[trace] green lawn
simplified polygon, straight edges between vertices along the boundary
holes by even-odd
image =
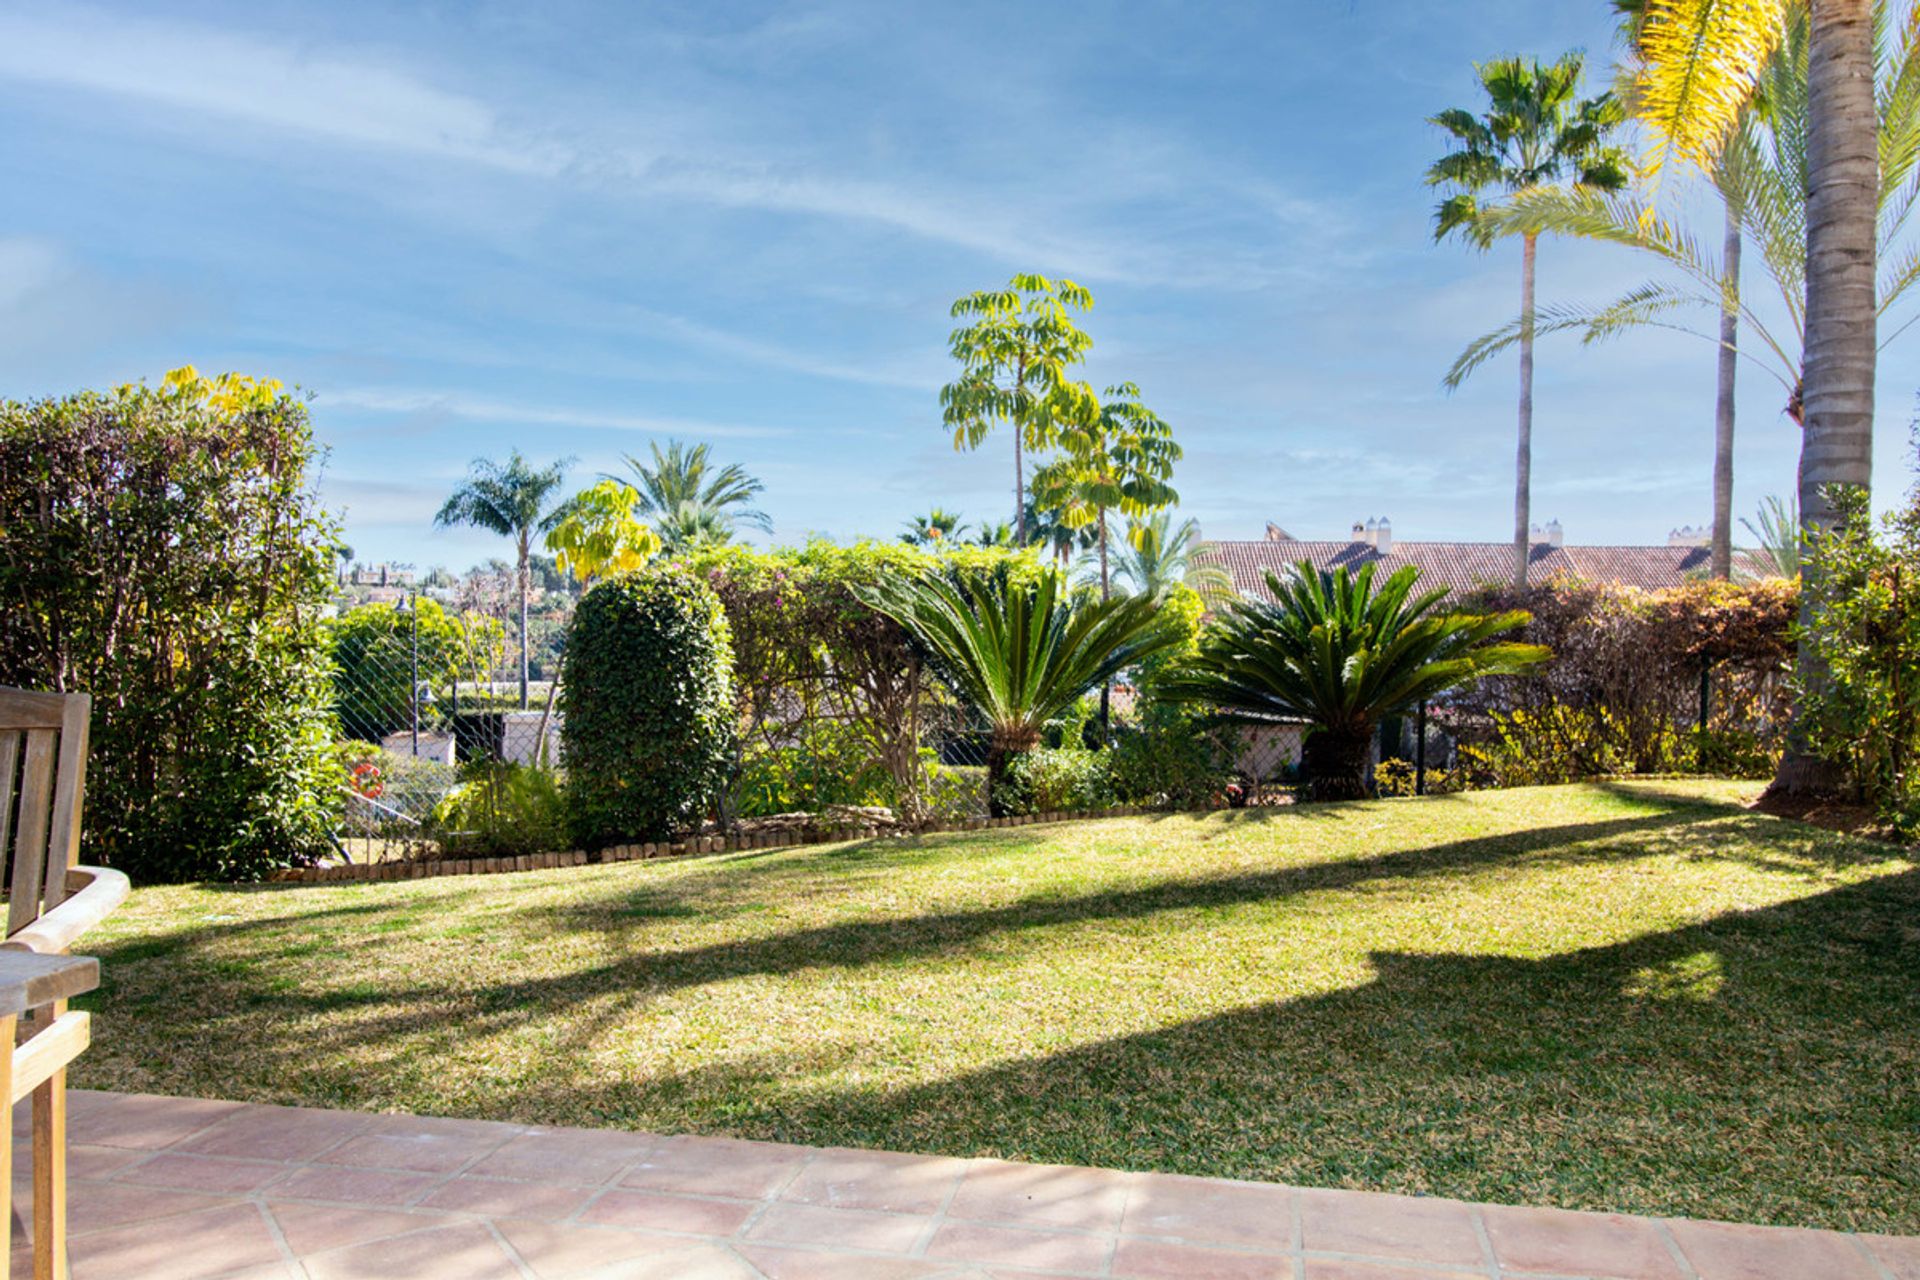
[[[529,874],[362,885],[141,890],[96,943],[107,975],[80,1084],[253,1100],[758,1137],[1222,1175],[1642,1212],[1920,1233],[1920,864],[1895,849],[1744,811],[1751,785],[1672,782],[1569,787],[1270,811],[1120,820]]]

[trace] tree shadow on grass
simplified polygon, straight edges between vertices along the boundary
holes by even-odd
[[[1540,960],[1437,954],[1375,953],[1372,981],[1322,996],[1258,1005],[905,1088],[794,1093],[779,1062],[694,1068],[665,1079],[564,1087],[566,1111],[617,1123],[658,1124],[663,1100],[714,1117],[711,1129],[762,1138],[1447,1195],[1477,1200],[1908,1233],[1920,1232],[1920,877],[1912,870],[1755,911]]]

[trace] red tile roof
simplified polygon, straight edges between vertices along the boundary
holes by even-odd
[[[1456,592],[1509,582],[1514,565],[1511,543],[1394,542],[1385,556],[1363,542],[1284,540],[1207,542],[1199,555],[1226,568],[1238,593],[1266,598],[1265,574],[1285,572],[1303,559],[1323,570],[1379,562],[1382,575],[1409,564],[1419,568],[1422,586],[1444,586]],[[1709,553],[1705,547],[1635,546],[1553,546],[1542,542],[1532,547],[1528,581],[1539,584],[1558,578],[1621,584],[1648,590],[1671,588],[1708,573]],[[1735,551],[1736,568],[1748,553]]]

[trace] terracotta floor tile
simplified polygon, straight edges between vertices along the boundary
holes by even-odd
[[[300,1256],[367,1243],[432,1227],[443,1220],[432,1215],[383,1212],[361,1207],[288,1204],[268,1200],[269,1211],[295,1255]]]
[[[698,1199],[644,1191],[617,1189],[605,1193],[591,1204],[581,1216],[581,1220],[606,1225],[676,1232],[695,1235],[726,1236],[738,1231],[757,1207],[752,1202]]]
[[[681,1237],[643,1232],[503,1219],[495,1224],[501,1235],[542,1280],[562,1280],[645,1259],[657,1259],[684,1254],[690,1243]]]
[[[783,1199],[831,1207],[907,1213],[932,1213],[943,1205],[969,1163],[952,1158],[842,1149],[823,1150],[781,1193]]]
[[[141,1095],[124,1095],[70,1112],[69,1139],[71,1143],[142,1149],[159,1149],[174,1144],[243,1109],[242,1104],[221,1101]]]
[[[676,1251],[612,1264],[608,1267],[580,1274],[581,1280],[762,1280],[761,1275],[729,1248],[680,1241]]]
[[[1114,1171],[993,1161],[977,1163],[967,1170],[947,1211],[948,1218],[1007,1222],[1107,1232],[1117,1231],[1126,1205],[1130,1175]]]
[[[735,1249],[771,1280],[935,1280],[947,1280],[956,1274],[955,1263],[854,1256],[832,1251],[768,1245],[755,1242],[738,1244]]]
[[[1508,1270],[1588,1276],[1610,1280],[1682,1280],[1683,1276],[1656,1224],[1646,1219],[1536,1207],[1486,1206],[1481,1212],[1499,1264]]]
[[[1123,1237],[1119,1242],[1112,1265],[1112,1275],[1123,1280],[1294,1280],[1294,1261],[1290,1254],[1241,1252]]]
[[[253,1204],[237,1203],[167,1220],[163,1230],[144,1222],[71,1238],[69,1246],[74,1280],[198,1280],[220,1272],[209,1268],[209,1259],[217,1259],[222,1270],[281,1266],[283,1256],[259,1210]]]
[[[332,1165],[378,1168],[440,1174],[452,1173],[496,1150],[517,1135],[510,1128],[503,1126],[495,1133],[468,1134],[384,1129],[356,1137],[320,1157],[320,1162]]]
[[[838,1209],[784,1202],[770,1205],[745,1233],[748,1239],[802,1246],[850,1248],[863,1251],[905,1254],[913,1249],[932,1220],[925,1215],[901,1215]]]
[[[224,1206],[230,1203],[230,1197],[183,1192],[127,1185],[116,1182],[85,1182],[70,1187],[69,1226],[71,1235],[114,1228],[128,1224]]]
[[[758,1199],[776,1193],[802,1167],[808,1156],[807,1148],[708,1137],[674,1137],[664,1139],[622,1179],[622,1185],[653,1190]]]
[[[604,1183],[645,1157],[658,1142],[650,1135],[609,1132],[537,1130],[514,1137],[465,1172],[478,1176],[505,1177],[588,1185]]]
[[[1701,1280],[1792,1280],[1799,1277],[1818,1277],[1822,1280],[1880,1280],[1875,1267],[1843,1236],[1825,1232],[1676,1220],[1668,1226]]]
[[[331,1166],[308,1166],[299,1169],[272,1187],[274,1196],[283,1198],[333,1201],[379,1207],[407,1206],[439,1183],[437,1175]]]
[[[1221,1183],[1205,1179],[1161,1174],[1138,1174],[1130,1187],[1122,1228],[1126,1234],[1173,1237],[1192,1243],[1221,1244],[1272,1250],[1292,1249],[1295,1192],[1288,1188]]]
[[[1485,1267],[1485,1255],[1468,1206],[1456,1201],[1348,1191],[1306,1190],[1300,1196],[1304,1248],[1310,1252],[1339,1252],[1473,1268]]]
[[[461,1177],[449,1181],[420,1202],[419,1207],[534,1220],[555,1221],[571,1216],[596,1194],[591,1187],[550,1185],[529,1182]]]
[[[69,1177],[76,1179],[105,1179],[147,1158],[147,1153],[138,1149],[79,1144],[69,1141],[68,1150]],[[24,1144],[15,1153],[15,1171],[30,1167],[30,1148]]]
[[[1483,1270],[1437,1270],[1423,1267],[1341,1260],[1308,1259],[1305,1264],[1305,1280],[1486,1280],[1493,1273]]]
[[[365,1130],[372,1122],[372,1117],[360,1114],[299,1108],[249,1107],[217,1122],[173,1148],[184,1153],[286,1161],[305,1161]]]
[[[1862,1237],[1868,1248],[1896,1280],[1920,1280],[1920,1238],[1870,1235]]]
[[[1104,1270],[1114,1247],[1111,1236],[1013,1228],[975,1222],[955,1222],[940,1226],[928,1247],[926,1256],[985,1264],[1093,1272]]]
[[[465,1223],[427,1230],[418,1234],[313,1255],[302,1260],[311,1280],[477,1280],[524,1280],[520,1270],[486,1226],[478,1223]]]
[[[205,1157],[164,1152],[134,1167],[121,1171],[115,1179],[118,1183],[229,1195],[245,1195],[289,1174],[289,1165],[243,1161],[219,1157]]]

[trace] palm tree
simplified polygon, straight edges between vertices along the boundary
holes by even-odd
[[[1767,571],[1764,576],[1774,576],[1791,580],[1799,578],[1802,566],[1802,532],[1796,504],[1771,494],[1763,502],[1754,519],[1743,519],[1742,524],[1760,545],[1751,558]]]
[[[516,579],[518,596],[520,649],[519,702],[522,709],[528,707],[528,604],[532,534],[549,529],[556,521],[557,513],[549,508],[549,497],[559,486],[572,459],[559,460],[544,469],[534,470],[516,449],[505,466],[483,457],[473,460],[468,477],[437,512],[434,521],[438,527],[472,526],[514,539],[517,555]]]
[[[1534,332],[1577,331],[1587,343],[1602,340],[1636,326],[1664,327],[1715,343],[1720,364],[1716,419],[1713,571],[1724,578],[1731,565],[1732,365],[1740,353],[1762,366],[1781,384],[1787,416],[1803,427],[1809,116],[1810,30],[1805,11],[1797,11],[1759,73],[1753,98],[1722,147],[1706,159],[1708,177],[1725,204],[1724,249],[1717,259],[1683,228],[1663,218],[1650,198],[1549,190],[1521,194],[1493,219],[1504,230],[1532,229],[1619,243],[1648,253],[1675,270],[1677,278],[1651,281],[1604,305],[1544,307]],[[1878,252],[1897,260],[1878,283],[1877,312],[1884,317],[1920,279],[1920,250],[1901,243],[1920,192],[1913,179],[1920,166],[1920,41],[1886,42],[1878,73],[1880,181],[1877,198]],[[1742,233],[1753,241],[1780,307],[1760,308],[1738,288]],[[1475,367],[1518,341],[1518,318],[1471,344],[1448,374],[1448,385],[1458,385]],[[1688,312],[1720,314],[1718,334],[1686,322]],[[1758,343],[1742,351],[1734,340],[1740,324]],[[1913,323],[1909,319],[1878,343],[1883,348]],[[1891,19],[1883,0],[1877,10],[1883,23]]]
[[[925,547],[937,547],[949,545],[963,537],[968,527],[958,514],[935,506],[927,514],[914,516],[900,539],[910,545]]]
[[[1484,205],[1480,194],[1491,189],[1506,195],[1556,184],[1571,176],[1577,185],[1612,190],[1625,186],[1626,170],[1623,154],[1606,143],[1607,136],[1622,115],[1610,94],[1584,99],[1577,98],[1584,57],[1570,52],[1549,66],[1511,56],[1477,66],[1490,106],[1482,116],[1454,107],[1431,118],[1459,144],[1429,168],[1427,182],[1452,191],[1435,210],[1435,239],[1457,235],[1485,250],[1497,237],[1488,217],[1500,204]],[[1519,405],[1515,497],[1515,586],[1525,588],[1530,550],[1530,494],[1536,233],[1523,231]]]
[[[651,462],[630,454],[622,456],[639,491],[638,512],[655,519],[656,525],[677,523],[686,528],[703,528],[717,520],[725,524],[728,535],[718,541],[730,540],[734,526],[744,524],[770,533],[772,525],[769,515],[750,505],[765,486],[736,463],[715,469],[710,458],[710,446],[704,443],[689,447],[670,439],[664,451],[657,442],[650,442]],[[670,548],[675,546],[666,528],[659,528],[662,539]]]
[[[989,808],[996,817],[1005,814],[1004,786],[1011,758],[1035,748],[1048,721],[1059,717],[1090,689],[1178,641],[1178,634],[1161,620],[1156,599],[1139,595],[1102,601],[1074,597],[1059,570],[1044,570],[1034,582],[1016,582],[1005,572],[964,584],[934,574],[885,582],[855,591],[864,604],[899,623],[917,641],[947,684],[984,716],[990,731],[987,765]]]
[[[665,508],[655,508],[653,515],[653,530],[658,537],[664,554],[672,556],[731,543],[734,533],[734,517],[724,508],[698,498],[680,500]]]
[[[1439,612],[1446,589],[1413,595],[1418,569],[1408,565],[1396,571],[1375,589],[1375,563],[1364,564],[1357,573],[1321,571],[1303,560],[1286,579],[1267,574],[1272,601],[1239,600],[1201,634],[1196,654],[1160,684],[1163,698],[1217,708],[1228,721],[1256,725],[1306,722],[1302,767],[1305,795],[1315,800],[1364,798],[1373,738],[1381,718],[1418,705],[1447,690],[1483,677],[1526,672],[1550,656],[1542,646],[1499,641],[1528,622],[1522,611],[1481,615]]]
[[[1231,576],[1221,565],[1199,558],[1202,543],[1198,523],[1190,518],[1174,527],[1171,513],[1163,511],[1130,522],[1126,539],[1118,547],[1112,575],[1117,587],[1134,593],[1153,596],[1178,583],[1190,588],[1210,604],[1229,598],[1234,591]]]
[[[1042,509],[1030,496],[1023,507],[1022,527],[1025,531],[1024,537],[1016,530],[1015,545],[1034,548],[1063,568],[1073,564],[1076,555],[1093,550],[1093,530],[1090,526],[1077,528],[1070,526],[1061,519],[1058,512]]]
[[[1839,517],[1831,496],[1836,488],[1870,489],[1877,328],[1876,281],[1881,183],[1875,69],[1879,33],[1873,0],[1808,0],[1805,348],[1798,499],[1803,529],[1812,534],[1833,529]],[[1725,144],[1801,0],[1646,0],[1660,15],[1643,36],[1635,91],[1637,116],[1653,129],[1663,144],[1655,165],[1668,154],[1705,166]],[[1796,730],[1772,786],[1785,794],[1836,790],[1844,778],[1838,766],[1819,759]],[[1819,687],[1826,679],[1812,634],[1817,618],[1816,592],[1802,592],[1798,672],[1803,687]],[[1905,23],[1898,36],[1904,48],[1915,40],[1914,26]],[[1909,79],[1896,92],[1920,92]]]
[[[990,522],[983,521],[977,529],[973,539],[973,545],[988,548],[1011,548],[1017,545],[1015,528],[1006,521]]]

